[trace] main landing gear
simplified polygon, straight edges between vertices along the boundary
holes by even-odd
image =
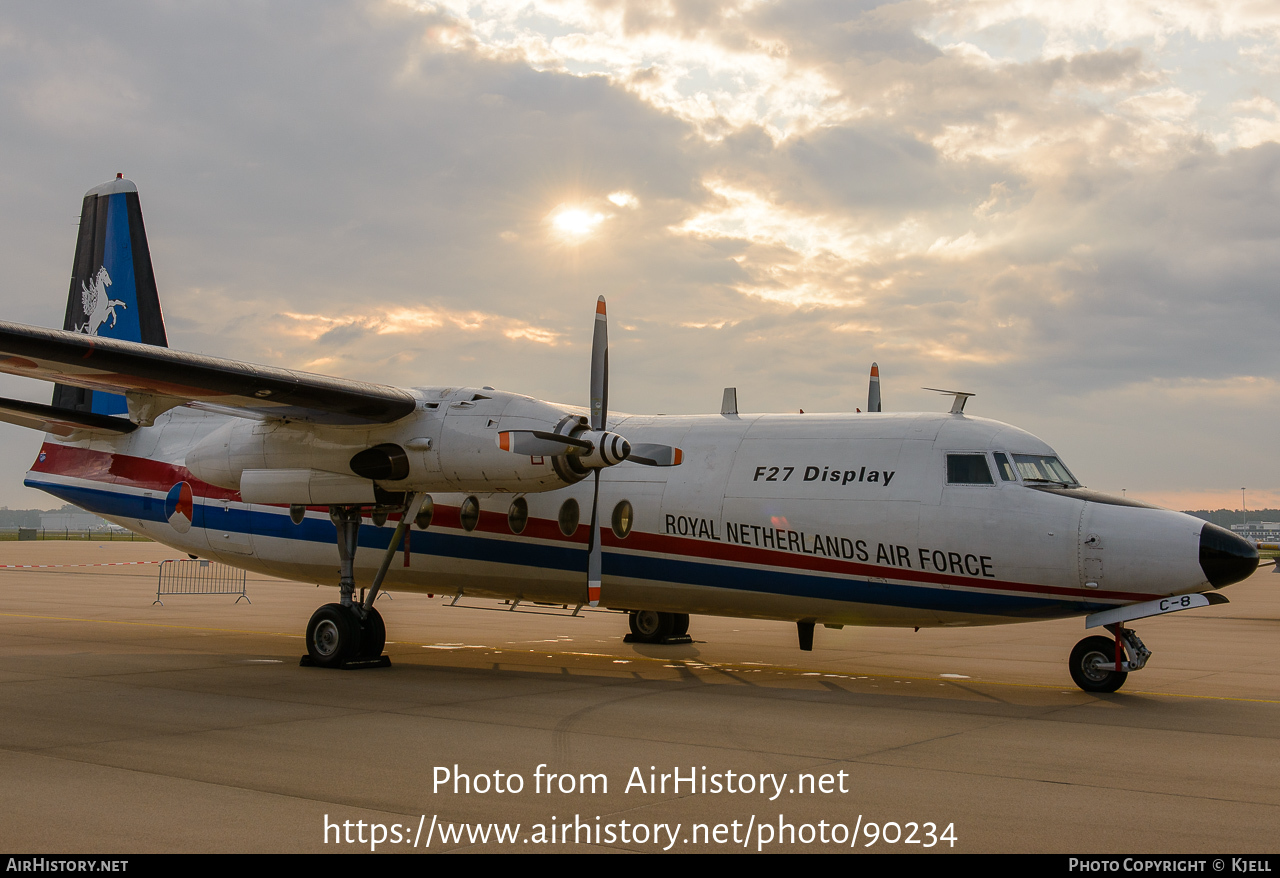
[[[1073,648],[1069,661],[1069,669],[1073,680],[1079,688],[1087,692],[1108,693],[1117,691],[1126,681],[1128,672],[1142,669],[1152,654],[1132,629],[1126,629],[1121,622],[1104,626],[1113,633],[1113,638],[1094,636],[1084,638]]]
[[[354,661],[363,666],[370,664],[381,666],[390,665],[389,659],[381,655],[385,642],[385,625],[377,609],[372,609],[362,618],[356,605],[346,606],[339,603],[333,603],[322,606],[315,612],[308,623],[306,635],[308,664],[324,667],[343,667]]]
[[[381,654],[387,640],[385,624],[380,614],[373,606],[384,578],[410,524],[421,508],[425,494],[408,494],[402,516],[369,589],[361,601],[355,601],[354,560],[363,510],[358,506],[330,506],[330,516],[336,527],[340,564],[340,601],[321,606],[311,617],[306,630],[307,655],[301,660],[304,665],[346,669],[390,666],[389,658]]]
[[[691,643],[693,639],[688,635],[689,615],[685,614],[641,610],[629,612],[630,633],[624,637],[624,642],[633,643],[666,644],[666,645]]]

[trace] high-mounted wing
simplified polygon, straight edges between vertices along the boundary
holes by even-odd
[[[413,412],[417,403],[411,394],[399,388],[217,358],[116,339],[0,322],[0,372],[57,382],[64,385],[125,394],[142,414],[141,422],[170,407],[191,403],[250,410],[261,416],[302,420],[333,425],[361,425],[393,422]]]

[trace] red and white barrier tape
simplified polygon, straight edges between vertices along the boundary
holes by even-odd
[[[120,562],[108,562],[89,564],[52,564],[18,565],[0,564],[0,569],[25,569],[48,568],[87,567],[114,566],[159,564],[164,562],[157,560],[152,560],[148,561]]]

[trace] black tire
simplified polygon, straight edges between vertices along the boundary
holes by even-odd
[[[688,635],[690,614],[672,614],[674,619],[671,634],[673,636]]]
[[[371,609],[362,625],[360,653],[362,658],[377,658],[381,656],[386,643],[386,629],[384,621],[376,609]]]
[[[1090,666],[1099,655],[1114,668],[1115,646],[1115,639],[1099,636],[1084,638],[1073,648],[1069,662],[1070,673],[1075,684],[1084,691],[1094,693],[1109,693],[1117,691],[1127,679],[1127,672],[1096,669]]]
[[[359,654],[360,636],[360,626],[353,613],[339,604],[333,603],[322,606],[311,617],[306,630],[306,643],[309,656],[316,665],[324,667],[336,667]]]
[[[649,643],[659,643],[671,635],[674,623],[673,614],[642,610],[629,613],[629,624],[632,635],[639,641]]]

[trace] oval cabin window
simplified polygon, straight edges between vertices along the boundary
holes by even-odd
[[[612,531],[618,539],[625,539],[631,531],[633,520],[633,508],[629,501],[623,499],[614,508],[611,521]]]
[[[559,511],[558,522],[561,532],[566,536],[571,536],[576,532],[580,518],[579,505],[575,499],[570,498],[563,503]]]
[[[511,533],[518,534],[522,533],[528,523],[529,511],[527,502],[524,497],[517,497],[512,503],[508,515],[508,522]]]
[[[478,500],[473,496],[466,499],[463,503],[460,510],[460,519],[462,527],[469,532],[474,530],[478,523],[480,512]]]

